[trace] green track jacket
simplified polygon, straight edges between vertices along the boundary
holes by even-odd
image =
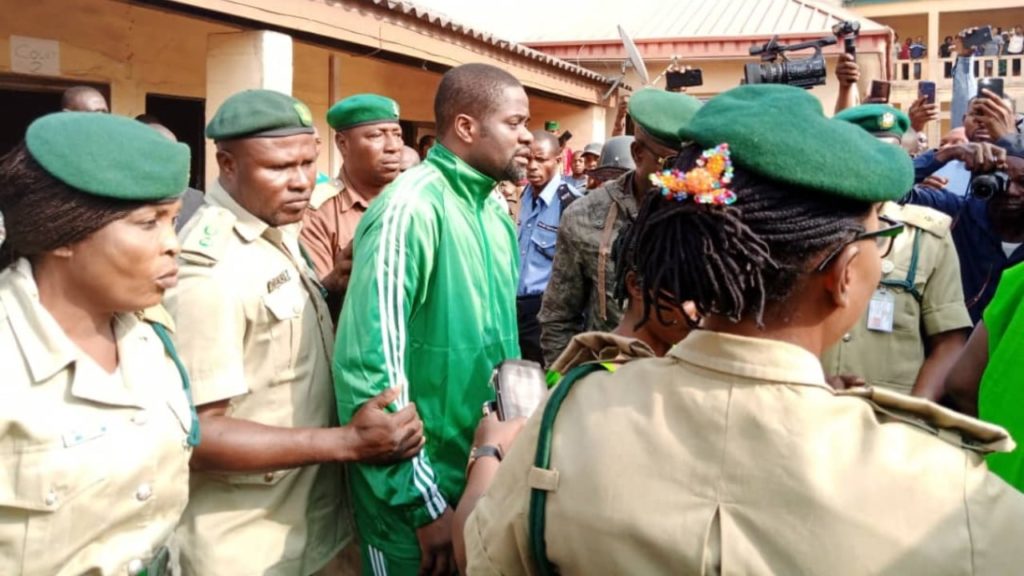
[[[439,144],[434,145],[424,163],[404,173],[371,204],[356,230],[354,249],[355,262],[336,339],[333,370],[340,420],[346,424],[363,403],[391,386],[403,387],[396,409],[414,401],[425,426],[426,446],[416,458],[392,466],[355,464],[350,469],[356,520],[362,539],[375,547],[415,557],[419,554],[414,529],[432,521],[458,502],[465,485],[464,469],[483,402],[494,397],[489,381],[493,367],[504,359],[519,357],[515,295],[519,267],[513,223],[491,194],[496,182],[471,167]]]

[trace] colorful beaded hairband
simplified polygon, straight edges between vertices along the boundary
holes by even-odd
[[[676,169],[668,170],[650,176],[651,182],[660,189],[663,196],[681,202],[692,196],[695,202],[700,204],[727,205],[736,202],[736,195],[727,187],[732,181],[734,172],[727,143],[723,143],[714,148],[705,150],[697,161],[696,166],[685,174]]]

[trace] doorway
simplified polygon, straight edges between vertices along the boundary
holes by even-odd
[[[73,86],[90,86],[97,89],[110,102],[110,85],[75,81],[55,79],[16,74],[0,74],[0,110],[5,110],[0,116],[0,156],[4,155],[22,140],[28,126],[37,118],[43,115],[61,110],[61,98],[64,91]]]
[[[191,165],[190,186],[200,190],[205,188],[205,99],[151,93],[146,95],[146,114],[154,117],[177,136],[178,141],[187,144],[191,150]]]

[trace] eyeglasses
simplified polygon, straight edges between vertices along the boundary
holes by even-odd
[[[666,156],[661,155],[648,144],[642,140],[637,139],[637,142],[656,157],[656,161],[663,171],[673,168],[678,157],[678,152],[674,152],[673,154]]]
[[[862,232],[857,234],[853,239],[840,245],[831,252],[814,270],[820,272],[824,271],[829,265],[842,251],[847,246],[860,241],[873,239],[877,244],[881,258],[887,257],[891,252],[894,242],[895,237],[902,233],[904,229],[904,224],[896,221],[884,216],[879,216],[880,222],[886,224],[886,226],[870,232]]]

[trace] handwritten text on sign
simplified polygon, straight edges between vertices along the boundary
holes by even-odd
[[[11,35],[10,42],[11,68],[13,72],[38,75],[59,76],[60,72],[59,41]]]

